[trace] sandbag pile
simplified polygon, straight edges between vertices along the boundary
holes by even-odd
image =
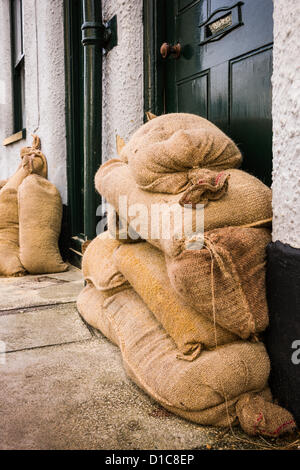
[[[84,253],[82,269],[87,284],[78,299],[78,309],[85,320],[119,346],[127,373],[142,389],[169,410],[198,424],[228,426],[239,423],[248,434],[276,436],[294,429],[295,423],[289,412],[273,404],[268,384],[270,368],[269,359],[259,335],[268,326],[268,314],[265,291],[265,249],[270,240],[270,222],[272,217],[270,189],[254,177],[236,168],[241,162],[241,155],[235,144],[211,123],[200,117],[186,114],[170,114],[153,119],[139,129],[122,149],[119,159],[110,160],[101,166],[95,177],[96,188],[115,210],[109,215],[108,231],[93,240]],[[172,207],[179,214],[187,208],[192,220],[191,232],[182,231],[183,218],[170,218],[168,236],[164,236],[165,216]],[[204,231],[195,229],[199,203],[204,210]],[[151,210],[157,205],[162,208],[160,218]],[[139,214],[134,213],[132,206],[138,206]]]
[[[68,265],[62,261],[58,246],[58,240],[61,228],[62,212],[62,203],[60,195],[56,187],[47,180],[47,161],[40,149],[40,139],[35,136],[31,147],[26,147],[21,150],[21,162],[15,174],[4,182],[0,190],[0,276],[22,276],[27,273],[34,274],[54,273],[68,270]]]

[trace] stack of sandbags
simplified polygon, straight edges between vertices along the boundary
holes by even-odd
[[[230,166],[241,163],[241,154],[233,142],[211,123],[201,117],[185,114],[170,114],[153,119],[139,129],[121,151],[121,160],[113,159],[102,165],[95,176],[96,187],[99,192],[117,212],[124,229],[121,234],[129,239],[131,235],[136,234],[164,253],[168,275],[172,286],[182,300],[215,323],[244,339],[263,331],[269,325],[265,289],[265,248],[271,239],[269,229],[264,227],[272,221],[271,190],[255,177]],[[203,223],[197,232],[198,204],[202,209]],[[190,233],[185,227],[186,214],[190,215],[191,222]]]
[[[62,210],[62,203],[60,195],[55,186],[47,180],[47,161],[40,149],[40,139],[34,135],[33,147],[26,147],[21,150],[21,162],[15,174],[4,183],[0,190],[0,276],[21,276],[27,273],[34,274],[51,273],[64,271],[68,269],[68,265],[62,261],[58,246],[58,240],[61,228]]]
[[[119,159],[110,160],[100,167],[95,180],[97,190],[116,211],[109,216],[109,232],[95,239],[88,247],[83,258],[83,272],[87,285],[78,300],[78,309],[87,322],[99,329],[120,348],[126,370],[133,380],[166,408],[197,423],[227,426],[239,422],[248,434],[278,435],[295,427],[290,413],[274,405],[268,388],[269,360],[259,335],[269,323],[265,292],[265,249],[270,239],[270,229],[266,228],[272,217],[270,189],[254,177],[236,168],[241,162],[240,152],[233,142],[211,123],[199,117],[185,114],[171,114],[154,119],[140,128],[123,148]],[[191,221],[190,231],[186,231],[183,223],[187,210]],[[202,225],[198,223],[199,204],[205,216]],[[170,218],[166,228],[166,220],[171,210],[176,216]],[[113,225],[115,219],[121,224],[116,229]],[[153,208],[162,210],[158,216]]]
[[[180,416],[202,425],[231,426],[239,423],[251,435],[260,434],[275,436],[294,428],[294,422],[290,413],[274,404],[267,384],[270,368],[268,356],[264,346],[261,342],[242,341],[232,334],[214,325],[182,302],[170,288],[160,253],[145,242],[135,245],[125,245],[110,237],[109,233],[105,232],[91,242],[84,254],[82,270],[87,284],[79,296],[77,303],[78,309],[87,323],[98,329],[120,348],[126,372],[133,381],[164,407]],[[127,267],[133,287],[117,267],[118,263]],[[134,252],[134,258],[127,261],[130,251],[123,256],[127,248]],[[217,348],[213,341],[217,333],[220,344]],[[162,274],[156,270],[162,265]],[[149,305],[153,307],[154,314],[149,310]],[[173,334],[167,334],[165,327]],[[130,267],[136,270],[132,274]]]

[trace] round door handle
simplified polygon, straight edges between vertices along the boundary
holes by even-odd
[[[177,44],[172,46],[166,42],[161,45],[160,52],[163,59],[165,59],[169,56],[171,56],[176,59],[178,59],[180,56],[181,50],[181,46],[178,42]]]

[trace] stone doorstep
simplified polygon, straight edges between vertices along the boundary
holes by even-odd
[[[69,303],[55,306],[45,307],[33,307],[29,309],[9,311],[5,314],[0,315],[0,339],[5,346],[5,351],[9,352],[75,342],[86,340],[92,337],[91,331],[82,320],[77,311],[75,303]]]
[[[66,303],[75,302],[79,293],[83,287],[83,278],[80,270],[70,265],[69,270],[63,273],[50,274],[46,275],[29,275],[17,278],[0,278],[0,311],[15,310],[30,307]]]

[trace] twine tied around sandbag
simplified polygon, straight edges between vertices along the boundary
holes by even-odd
[[[218,350],[218,344],[216,324],[216,305],[215,298],[214,275],[214,256],[218,257],[219,261],[223,267],[223,272],[226,272],[225,267],[221,258],[216,251],[213,243],[208,239],[206,239],[204,247],[207,249],[210,255],[211,261],[210,281],[211,281],[212,305],[212,310],[213,322],[215,341],[215,348],[221,360],[221,356]],[[229,427],[233,433],[230,416],[227,396],[225,392],[224,384],[221,375],[220,378],[220,385],[222,390],[225,403],[225,406],[227,417]]]
[[[230,174],[223,171],[221,172],[216,172],[205,169],[194,169],[189,171],[188,175],[190,182],[188,187],[179,201],[179,204],[183,207],[186,205],[191,204],[193,209],[195,209],[197,204],[202,204],[206,205],[210,200],[217,200],[223,197],[228,192],[228,183],[230,176]]]
[[[209,238],[206,234],[204,241],[204,243],[203,248],[208,250],[209,253],[211,258],[211,274],[213,277],[213,273],[214,259],[216,260],[225,279],[226,278],[233,277],[233,273],[230,273],[226,268],[223,260],[220,254],[216,248],[214,243],[211,238]],[[223,249],[221,254],[225,255],[225,251]],[[235,281],[238,282],[238,278],[235,278]],[[220,247],[219,246],[219,251],[221,251]],[[213,290],[213,284],[212,286],[212,292]]]
[[[205,236],[204,247],[209,251],[212,262],[212,272],[213,270],[213,259],[216,261],[220,270],[224,280],[229,279],[234,286],[234,290],[237,294],[239,302],[241,303],[243,312],[249,312],[251,307],[250,306],[242,286],[240,277],[237,271],[234,263],[228,250],[220,247],[221,246],[216,247],[211,237]],[[255,341],[255,336],[253,337],[255,330],[255,321],[253,317],[247,313],[247,325],[239,324],[239,333],[234,328],[233,330],[229,328],[229,330],[235,332],[243,339],[250,339]],[[238,323],[233,324],[231,321],[231,327],[237,328]],[[214,294],[213,289],[212,291],[212,297]],[[224,324],[221,325],[226,328]]]
[[[22,160],[21,165],[23,168],[28,170],[29,174],[36,173],[41,174],[39,175],[47,179],[47,174],[48,170],[47,165],[47,161],[45,155],[41,151],[41,143],[40,138],[36,135],[32,133],[33,140],[32,145],[27,147],[23,147],[20,151],[20,155]],[[41,168],[37,168],[37,165],[34,164],[36,158],[40,158],[42,163]]]

